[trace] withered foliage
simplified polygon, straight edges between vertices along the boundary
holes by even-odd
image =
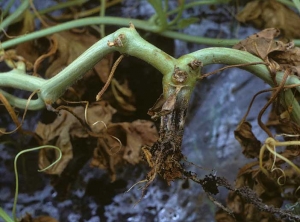
[[[246,157],[250,158],[254,158],[258,157],[260,148],[261,147],[261,143],[255,136],[252,131],[252,127],[250,123],[246,122],[241,122],[237,128],[234,132],[235,137],[236,139],[241,145],[243,149],[243,153]]]
[[[286,161],[277,157],[270,152],[266,152],[259,156],[262,146],[261,142],[253,134],[251,125],[245,121],[247,113],[235,131],[235,137],[241,145],[243,149],[243,153],[246,157],[255,158],[260,160],[248,163],[241,168],[237,176],[235,184],[235,189],[232,189],[227,198],[227,207],[232,211],[234,216],[237,221],[271,221],[283,221],[275,217],[276,212],[280,215],[282,219],[292,219],[298,221],[300,217],[290,212],[281,210],[284,201],[288,200],[293,203],[297,201],[297,196],[299,185],[299,177],[293,168],[285,165]],[[268,68],[275,87],[269,100],[259,113],[258,118],[258,122],[262,129],[270,136],[268,127],[272,126],[276,126],[278,132],[283,133],[286,140],[298,140],[300,132],[298,125],[292,121],[289,115],[291,109],[285,103],[284,99],[279,99],[284,93],[284,82],[277,83],[275,79],[277,71],[285,71],[284,78],[286,78],[290,75],[295,75],[299,76],[298,65],[299,67],[299,48],[295,47],[292,42],[285,42],[274,39],[280,35],[279,29],[269,28],[250,36],[233,47],[236,49],[244,50],[260,58],[266,62]],[[285,158],[291,161],[299,156],[299,146],[291,146],[281,150],[280,155]],[[226,212],[221,209],[216,215],[217,222],[226,221],[236,221]],[[262,123],[261,118],[267,107],[275,101],[269,120],[266,124]],[[274,1],[254,1],[248,4],[254,6],[259,2],[262,3],[260,11],[266,10],[265,6]],[[262,160],[264,168],[268,170],[268,174],[263,173],[258,162]],[[286,135],[297,135],[294,137],[289,137]],[[246,193],[244,187],[249,189]],[[248,192],[250,189],[254,195]],[[275,147],[271,147],[276,151]]]
[[[253,1],[249,1],[240,13],[238,13],[236,17],[238,21],[245,23],[248,22],[253,24],[257,29],[275,28],[279,29],[283,34],[284,37],[289,38],[300,38],[300,32],[299,27],[300,19],[299,15],[289,8],[278,1],[274,0],[255,0]]]
[[[276,73],[278,71],[282,71],[290,68],[295,74],[299,75],[298,70],[299,72],[300,59],[299,61],[300,49],[294,46],[293,42],[284,42],[280,40],[274,39],[280,35],[280,31],[274,28],[270,28],[262,31],[258,33],[254,34],[243,40],[237,44],[232,48],[236,49],[246,51],[260,58],[269,64],[268,66],[272,74]]]
[[[38,123],[36,130],[36,134],[40,136],[44,144],[51,144],[56,146],[60,148],[62,152],[62,160],[57,164],[45,172],[47,173],[60,175],[69,162],[73,158],[72,145],[72,141],[75,138],[83,138],[87,139],[90,137],[89,130],[93,133],[97,134],[101,132],[105,129],[105,125],[109,123],[115,111],[107,102],[102,101],[93,104],[86,110],[84,106],[79,106],[74,108],[70,107],[66,110],[60,110],[57,117],[53,123],[49,124]],[[44,149],[40,151],[39,164],[40,168],[42,169],[49,165],[54,160],[58,158],[58,152],[51,149]],[[98,123],[90,126],[86,124],[85,119],[85,110],[87,113],[88,121],[91,123]],[[86,125],[82,125],[83,122]],[[78,118],[81,120],[80,122]]]
[[[97,147],[94,151],[93,157],[90,164],[94,167],[98,167],[103,169],[107,169],[110,173],[112,181],[116,180],[116,175],[115,171],[116,167],[122,164],[127,163],[134,165],[140,162],[141,158],[141,151],[143,146],[152,146],[154,142],[156,142],[158,138],[158,134],[155,126],[152,122],[143,120],[138,120],[131,123],[124,122],[122,123],[113,123],[108,125],[106,133],[102,136],[98,138]]]

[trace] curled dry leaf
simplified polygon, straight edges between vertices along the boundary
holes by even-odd
[[[94,154],[93,158],[91,162],[91,166],[100,168],[107,169],[110,173],[112,180],[116,180],[116,175],[115,168],[122,163],[138,164],[140,160],[141,148],[144,146],[152,146],[154,142],[158,139],[158,134],[155,126],[153,122],[142,120],[137,120],[131,123],[126,122],[122,123],[115,123],[108,125],[107,132],[104,136],[98,139],[98,147],[94,150]]]
[[[88,127],[83,126],[75,116],[69,112],[65,110],[61,110],[59,114],[53,123],[49,124],[44,124],[39,122],[36,130],[36,134],[40,136],[43,140],[43,144],[49,144],[54,145],[60,148],[62,152],[62,157],[61,161],[51,168],[44,172],[50,174],[56,174],[60,175],[67,165],[73,156],[71,138],[75,137],[80,138],[88,138],[89,134],[87,128]],[[97,133],[101,132],[105,130],[105,125],[109,123],[115,111],[108,103],[104,101],[100,101],[91,105],[87,111],[88,122],[93,133]],[[41,149],[39,156],[39,164],[40,170],[50,165],[53,161],[57,159],[59,154],[58,152],[51,149]],[[85,108],[81,106],[73,108],[69,108],[75,115],[81,119],[84,124],[85,122]]]
[[[300,18],[297,13],[287,7],[281,3],[275,0],[256,0],[254,1],[250,1],[240,13],[236,17],[238,21],[243,22],[248,22],[252,23],[255,27],[260,29],[271,28],[278,28],[283,33],[284,37],[289,38],[300,38],[300,30],[299,28]]]
[[[261,143],[255,136],[252,131],[252,127],[250,123],[248,122],[243,122],[241,123],[240,123],[236,130],[234,132],[235,137],[238,142],[239,142],[243,149],[243,153],[246,157],[251,158],[255,158],[259,156],[260,149],[261,147]]]
[[[244,40],[241,41],[232,48],[236,49],[246,51],[254,55],[259,57],[264,60],[266,60],[267,56],[272,52],[277,51],[283,51],[287,50],[290,46],[290,44],[284,44],[283,42],[279,41],[275,41],[274,38],[278,36],[280,33],[279,29],[270,28],[257,33],[250,36]]]
[[[283,71],[289,69],[296,75],[300,76],[300,49],[294,46],[293,42],[283,43],[285,42],[273,39],[280,35],[279,29],[269,28],[250,36],[244,40],[241,41],[232,48],[236,49],[246,51],[262,59],[267,63],[271,73],[275,74],[278,71]]]

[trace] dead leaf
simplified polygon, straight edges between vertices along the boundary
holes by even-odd
[[[235,137],[238,142],[239,142],[243,149],[243,153],[246,157],[250,158],[254,158],[258,157],[260,150],[261,146],[261,142],[256,138],[252,131],[252,127],[250,123],[246,122],[241,122],[243,123],[240,123],[236,130],[234,132]]]
[[[289,38],[300,38],[300,32],[299,28],[300,18],[297,13],[287,7],[281,3],[275,0],[256,0],[254,1],[250,1],[244,8],[236,17],[238,21],[243,22],[243,23],[248,22],[252,23],[255,27],[260,29],[271,28],[277,28],[283,33],[284,37]]]
[[[278,36],[281,32],[277,29],[271,28],[263,30],[262,31],[252,35],[241,41],[232,48],[236,49],[246,51],[264,60],[266,60],[267,56],[272,52],[277,51],[283,51],[287,50],[290,46],[289,42],[286,44],[280,41],[275,41],[274,38]]]
[[[94,167],[98,167],[103,169],[107,169],[110,173],[113,182],[116,178],[115,171],[116,167],[123,163],[129,163],[133,165],[137,164],[140,160],[140,156],[143,146],[152,146],[154,142],[158,139],[158,134],[155,126],[153,122],[142,120],[137,120],[131,123],[126,122],[122,123],[116,123],[108,125],[107,133],[102,137],[98,139],[98,147],[94,151],[94,156],[90,164]]]
[[[62,157],[61,161],[51,168],[45,172],[49,174],[56,174],[60,175],[68,163],[73,157],[72,148],[71,137],[84,138],[88,138],[89,134],[86,127],[81,124],[76,117],[69,112],[61,109],[58,116],[53,123],[47,125],[39,122],[36,130],[36,134],[42,138],[43,144],[51,144],[57,146],[61,149],[62,153]],[[100,101],[91,105],[87,111],[88,122],[93,133],[97,134],[105,130],[106,125],[111,121],[112,115],[116,112],[108,103],[104,101]],[[54,160],[58,158],[58,152],[51,149],[41,149],[39,157],[39,164],[40,170],[50,165]],[[70,108],[74,114],[80,118],[85,123],[85,107],[79,106],[74,108]]]

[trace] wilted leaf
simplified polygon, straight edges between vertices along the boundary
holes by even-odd
[[[242,122],[234,132],[235,137],[238,142],[239,142],[243,149],[243,153],[246,157],[251,158],[253,158],[258,157],[260,150],[261,146],[261,142],[256,138],[252,131],[252,127],[250,123],[246,122]]]
[[[291,70],[296,75],[300,76],[300,49],[294,46],[293,42],[283,43],[285,42],[273,39],[280,34],[279,30],[273,28],[269,28],[250,36],[244,40],[241,41],[232,48],[234,48],[239,50],[246,51],[254,55],[259,57],[268,63],[271,74],[275,74],[278,71],[283,71],[287,69],[287,68]]]
[[[94,156],[91,162],[91,166],[107,169],[110,173],[113,181],[116,177],[115,172],[116,167],[122,163],[126,162],[134,165],[135,164],[139,163],[140,159],[141,148],[146,145],[151,146],[158,138],[158,134],[155,126],[153,122],[142,120],[138,120],[131,123],[123,122],[125,123],[118,123],[110,124],[107,130],[107,134],[102,137],[98,139],[98,147],[94,151]]]
[[[275,41],[274,38],[278,36],[280,33],[279,29],[270,28],[257,33],[250,36],[244,40],[241,41],[232,48],[236,49],[246,51],[254,55],[259,57],[264,60],[266,60],[267,56],[272,52],[277,51],[283,51],[287,50],[290,46],[290,44],[284,44],[283,42],[279,41]]]
[[[61,161],[54,166],[45,172],[51,174],[56,174],[60,175],[70,160],[73,156],[71,138],[75,137],[80,138],[88,138],[89,136],[87,128],[82,125],[74,115],[67,111],[61,110],[58,116],[53,123],[47,125],[39,122],[36,130],[36,134],[40,136],[43,140],[43,144],[52,144],[59,147],[61,150],[63,155]],[[112,116],[115,111],[107,102],[101,101],[90,106],[87,111],[88,122],[93,133],[98,133],[104,130],[106,125],[111,121]],[[41,149],[39,157],[39,165],[41,169],[45,168],[45,167],[50,165],[54,160],[58,158],[58,152],[51,149]],[[81,106],[69,109],[81,119],[84,124],[85,122],[85,108]]]
[[[250,22],[256,27],[260,29],[271,28],[277,28],[281,30],[285,38],[300,38],[300,31],[299,26],[300,22],[300,18],[295,12],[279,2],[275,0],[256,0],[248,3],[242,11],[236,16],[238,21],[243,22]]]

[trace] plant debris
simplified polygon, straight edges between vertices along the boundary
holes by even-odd
[[[236,15],[237,20],[244,23],[248,22],[253,24],[256,28],[261,29],[272,28],[276,28],[280,30],[285,38],[300,38],[300,32],[299,27],[300,19],[299,15],[289,8],[278,1],[274,0],[255,0],[253,1],[249,1],[242,11]]]

